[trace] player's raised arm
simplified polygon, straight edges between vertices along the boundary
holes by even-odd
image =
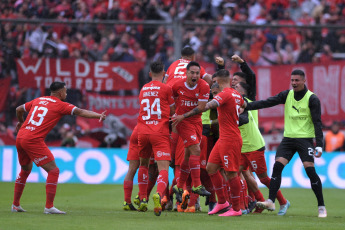
[[[81,108],[76,108],[73,113],[75,115],[87,118],[94,118],[101,119],[98,121],[102,121],[105,120],[106,116],[106,112],[105,110],[102,114],[98,113],[88,110],[80,109]]]

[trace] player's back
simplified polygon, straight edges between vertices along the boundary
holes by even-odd
[[[239,108],[243,105],[244,101],[241,95],[235,90],[231,88],[226,88],[214,98],[219,105],[217,109],[218,111],[219,130],[220,134],[220,139],[231,137],[232,138],[236,137],[241,139],[240,131],[238,127],[239,121]]]
[[[169,126],[170,106],[174,104],[174,100],[172,95],[172,91],[171,87],[158,81],[151,81],[143,86],[140,92],[139,98],[140,106],[140,110],[138,120],[138,133],[142,134],[161,133],[169,134]]]
[[[76,107],[73,105],[62,101],[56,97],[52,96],[43,96],[35,99],[29,102],[24,104],[24,110],[29,113],[25,121],[19,131],[17,138],[30,139],[35,139],[39,138],[44,139],[46,136],[54,127],[58,122],[62,116],[67,115],[72,115],[73,111]]]

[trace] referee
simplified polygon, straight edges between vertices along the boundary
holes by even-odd
[[[308,90],[305,84],[306,81],[304,72],[301,70],[294,70],[291,74],[291,82],[292,90],[285,90],[274,96],[264,100],[248,103],[246,110],[254,110],[271,107],[280,104],[285,104],[284,115],[284,121],[285,125],[284,132],[284,137],[277,150],[276,155],[276,161],[274,165],[270,184],[269,195],[269,199],[263,202],[258,202],[257,206],[271,211],[275,210],[275,203],[276,196],[281,184],[281,176],[285,165],[287,165],[297,151],[311,183],[311,187],[318,201],[318,217],[327,217],[327,214],[323,198],[321,181],[315,170],[314,163],[314,156],[318,158],[322,156],[323,134],[321,127],[321,108],[319,99],[315,94]],[[313,138],[316,138],[316,147],[314,151]]]

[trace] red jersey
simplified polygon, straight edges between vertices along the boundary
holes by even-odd
[[[138,120],[138,133],[142,134],[163,133],[169,135],[169,126],[170,106],[174,105],[174,100],[171,87],[161,82],[157,81],[151,81],[143,86],[140,92],[139,98],[140,104],[140,110]]]
[[[219,135],[220,139],[236,138],[240,139],[241,135],[240,131],[238,127],[239,121],[239,111],[240,107],[244,104],[244,100],[242,96],[235,90],[231,88],[225,88],[223,91],[216,95],[214,99],[219,105],[217,109],[218,111],[219,131]]]
[[[71,104],[62,101],[56,97],[52,96],[46,96],[44,97],[40,97],[33,100],[24,104],[24,110],[29,113],[24,123],[20,129],[18,133],[17,138],[30,139],[45,139],[46,135],[51,131],[61,118],[65,115],[73,115],[73,110],[78,107]]]
[[[196,85],[192,88],[190,88],[187,84],[186,79],[178,81],[173,85],[172,89],[174,94],[174,96],[176,99],[176,114],[179,115],[183,115],[183,114],[192,110],[198,106],[198,101],[208,101],[209,97],[210,88],[208,83],[205,81],[201,79],[199,79]],[[194,123],[201,122],[201,113],[198,114],[185,119],[185,121],[191,122]]]
[[[190,60],[180,59],[171,64],[168,69],[165,75],[165,78],[167,78],[166,84],[170,85],[171,86],[180,79],[185,79],[186,77],[186,73],[187,69],[186,68]],[[204,68],[202,66],[200,69],[200,77],[201,79],[207,74]]]

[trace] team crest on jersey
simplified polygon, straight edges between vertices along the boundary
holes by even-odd
[[[193,141],[196,141],[196,135],[192,135],[191,138]]]
[[[206,166],[206,160],[202,160],[201,163],[201,165]]]
[[[194,95],[197,97],[200,95],[197,93]]]

